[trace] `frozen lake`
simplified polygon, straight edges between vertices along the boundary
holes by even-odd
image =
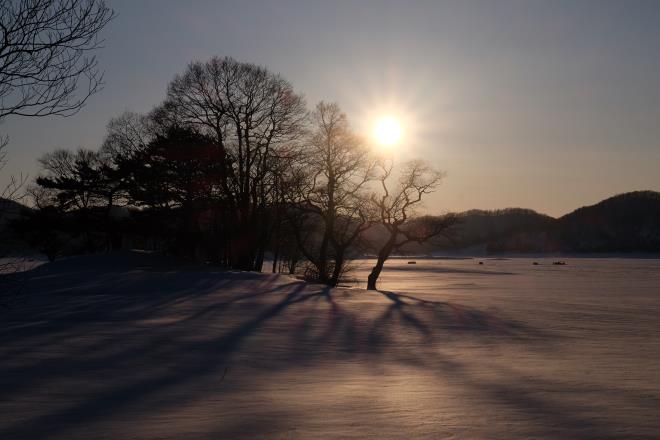
[[[474,289],[491,288],[497,290],[513,287],[520,288],[520,282],[530,283],[529,288],[553,289],[567,284],[576,288],[585,288],[587,294],[596,287],[609,286],[613,288],[633,281],[652,288],[660,288],[660,259],[650,258],[543,258],[476,258],[418,259],[412,258],[395,258],[387,261],[380,279],[379,289],[392,290],[402,289],[421,294],[434,294],[442,290],[443,294],[450,294],[457,290],[465,290],[475,293]],[[364,288],[366,278],[375,260],[355,260],[351,263],[352,271],[347,276],[357,282],[349,284]],[[553,265],[554,261],[564,261],[566,265]],[[563,292],[572,296],[573,288]],[[417,264],[407,264],[412,260]]]
[[[551,259],[418,260],[414,266],[403,260],[389,260],[381,280],[382,294],[356,288],[331,290],[282,276],[219,271],[206,267],[181,267],[165,259],[142,255],[81,257],[42,266],[32,272],[25,301],[5,313],[0,324],[0,438],[133,438],[138,439],[203,438],[437,438],[660,439],[660,261],[635,259],[565,259],[566,266],[554,266]],[[365,280],[370,261],[360,259],[352,276]]]

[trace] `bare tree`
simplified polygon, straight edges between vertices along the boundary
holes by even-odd
[[[376,263],[368,277],[367,289],[376,290],[377,281],[385,262],[393,251],[399,249],[406,244],[413,242],[422,243],[436,236],[446,234],[448,230],[455,222],[455,218],[449,215],[440,217],[415,217],[416,211],[425,195],[435,191],[441,182],[443,175],[420,160],[407,162],[402,168],[395,186],[390,183],[394,169],[392,162],[379,165],[381,171],[379,179],[382,190],[380,197],[373,195],[372,200],[378,213],[378,223],[384,227],[387,232],[385,243],[379,249]]]
[[[273,158],[277,156],[277,150],[299,137],[302,131],[306,112],[304,100],[294,92],[289,82],[261,67],[229,58],[214,57],[208,61],[191,63],[185,73],[177,76],[170,84],[165,104],[153,114],[160,123],[169,117],[171,125],[188,125],[215,139],[221,169],[216,179],[217,192],[229,218],[224,221],[228,264],[239,269],[260,270],[263,259],[263,245],[267,240],[266,205],[273,189]]]
[[[106,128],[107,133],[101,148],[101,154],[108,157],[114,161],[128,158],[132,155],[144,149],[155,137],[157,130],[151,117],[133,112],[127,111],[111,119]]]
[[[0,0],[0,27],[2,34],[0,41],[0,120],[9,115],[32,116],[60,115],[67,116],[76,113],[91,95],[98,91],[103,83],[103,75],[98,66],[98,61],[93,52],[102,45],[98,34],[115,15],[102,0]],[[84,87],[79,86],[84,77]]]
[[[294,186],[295,190],[290,192],[293,205],[304,211],[307,215],[300,218],[302,222],[295,230],[299,245],[304,255],[315,267],[318,280],[329,285],[336,285],[342,272],[348,248],[352,245],[368,225],[368,197],[365,193],[367,184],[373,177],[374,164],[366,147],[361,139],[352,132],[346,116],[337,104],[320,102],[311,116],[314,128],[298,166]],[[303,234],[311,232],[304,225],[305,220],[310,225],[320,224],[320,230],[312,232],[320,238],[316,241]]]
[[[0,116],[0,123],[9,115],[38,117],[52,115],[68,116],[76,113],[91,95],[99,91],[104,81],[94,51],[102,46],[98,34],[114,16],[114,12],[101,0],[0,0]],[[0,194],[5,199],[15,198],[26,182],[27,176],[12,177]],[[4,135],[0,140],[0,171],[6,163],[5,148],[9,139]],[[84,87],[79,86],[82,78],[86,78]]]

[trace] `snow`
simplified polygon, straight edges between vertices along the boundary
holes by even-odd
[[[130,439],[301,438],[490,438],[643,439],[660,438],[660,259],[565,259],[567,266],[552,266],[552,259],[505,259],[419,260],[415,266],[404,260],[388,261],[380,283],[383,294],[354,288],[328,289],[279,275],[225,272],[206,266],[185,265],[163,257],[137,253],[74,258],[43,265],[32,270],[22,301],[0,315],[0,438]],[[353,276],[364,281],[370,261],[359,260]]]

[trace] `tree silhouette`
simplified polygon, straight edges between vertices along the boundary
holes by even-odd
[[[40,160],[43,174],[36,178],[36,182],[44,191],[31,190],[37,205],[54,206],[62,213],[69,213],[69,217],[73,218],[78,226],[76,229],[85,235],[85,249],[90,252],[96,250],[97,246],[92,236],[99,223],[105,225],[106,245],[107,250],[111,248],[112,236],[110,215],[118,192],[120,183],[114,176],[112,167],[107,158],[99,152],[82,148],[74,152],[61,149],[44,155]]]
[[[338,105],[320,102],[312,115],[313,128],[305,149],[299,162],[290,194],[292,204],[305,214],[299,218],[299,226],[294,228],[300,249],[305,256],[315,267],[317,281],[334,286],[338,282],[344,266],[347,251],[369,224],[368,208],[366,186],[373,178],[374,163],[363,141],[350,130],[346,115],[342,113]],[[317,226],[318,241],[302,234],[310,230],[304,227],[310,224]]]
[[[115,15],[102,0],[24,0],[20,1],[4,0],[0,2],[0,27],[2,34],[0,41],[0,120],[9,115],[32,116],[60,115],[67,116],[76,113],[91,95],[98,91],[103,83],[103,75],[98,66],[98,62],[94,51],[100,47],[102,42],[97,35]],[[78,94],[81,78],[85,78],[83,93]]]
[[[97,35],[114,16],[114,12],[101,0],[0,0],[0,113],[0,123],[9,115],[38,117],[52,115],[69,116],[80,110],[90,96],[101,89],[103,82],[103,74],[99,69],[95,51],[103,43]],[[10,176],[10,181],[0,193],[1,198],[10,199],[15,198],[27,180],[27,175],[18,177]],[[7,136],[0,136],[0,171],[6,163],[6,148],[8,141]],[[81,78],[87,79],[83,92],[79,94]],[[0,216],[3,209],[0,205]]]
[[[377,215],[377,222],[384,227],[387,232],[385,242],[378,251],[377,260],[368,277],[367,289],[376,290],[377,282],[385,262],[393,251],[399,249],[406,244],[413,242],[421,243],[439,235],[446,234],[448,230],[456,221],[454,216],[430,217],[415,217],[415,210],[422,201],[424,196],[436,190],[442,180],[442,174],[434,170],[421,160],[406,162],[402,168],[395,185],[391,184],[394,168],[392,163],[378,164],[381,172],[378,178],[382,189],[380,197],[374,195],[371,200],[376,207]]]
[[[214,191],[214,177],[217,172],[218,160],[214,140],[189,128],[171,127],[166,134],[157,136],[146,145],[133,151],[131,154],[117,157],[117,173],[123,181],[123,187],[131,204],[140,207],[146,207],[174,226],[176,238],[175,251],[183,256],[194,257],[197,253],[201,244],[200,233],[201,214],[213,207],[216,202],[216,195]]]
[[[225,239],[220,245],[226,249],[228,266],[246,270],[261,270],[264,249],[263,245],[268,239],[269,225],[268,206],[273,195],[273,162],[279,151],[300,136],[304,127],[306,111],[304,102],[287,81],[263,68],[249,63],[240,63],[231,58],[214,57],[208,61],[191,63],[183,74],[177,76],[169,85],[167,99],[153,116],[159,123],[192,127],[214,140],[217,151],[218,171],[214,185],[222,195],[223,213],[228,218],[223,222]]]

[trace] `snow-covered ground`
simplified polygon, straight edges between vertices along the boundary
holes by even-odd
[[[293,438],[443,438],[660,439],[660,260],[566,259],[566,266],[554,266],[549,259],[492,260],[425,260],[409,266],[405,259],[388,262],[380,284],[382,293],[351,289],[327,289],[282,276],[224,272],[207,267],[181,266],[168,259],[136,254],[72,258],[33,269],[23,300],[0,317],[0,439],[41,438],[82,439],[125,438],[138,439]],[[361,260],[353,276],[364,280],[370,262]]]
[[[19,272],[27,271],[47,262],[47,259],[40,256],[20,256],[16,257],[0,257],[0,275]]]

